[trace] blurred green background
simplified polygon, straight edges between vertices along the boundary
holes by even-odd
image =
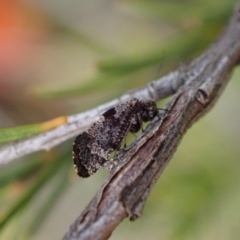
[[[228,21],[236,1],[228,0],[217,1],[213,0],[124,1],[90,0],[73,1],[19,0],[1,0],[0,5],[0,128],[34,124],[60,116],[78,113],[120,96],[126,91],[139,87],[161,76],[198,55],[214,41]],[[133,223],[126,219],[114,232],[110,239],[119,239],[210,240],[240,239],[240,126],[240,111],[239,106],[240,96],[239,69],[235,69],[232,79],[214,109],[189,130],[175,155],[151,193],[144,210],[143,217]],[[60,239],[94,195],[109,174],[102,170],[87,180],[78,178],[73,169],[71,155],[72,140],[64,143],[48,152],[41,152],[29,155],[0,168],[0,239]]]

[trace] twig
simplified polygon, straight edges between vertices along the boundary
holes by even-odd
[[[99,106],[91,110],[78,114],[67,117],[67,123],[61,126],[49,131],[30,137],[16,141],[15,141],[0,148],[0,164],[6,164],[20,157],[37,151],[44,150],[49,150],[54,147],[85,130],[93,123],[97,121],[99,115],[108,109],[115,106],[121,102],[134,97],[141,99],[151,99],[155,101],[161,99],[170,95],[174,93],[182,86],[183,82],[178,81],[179,70],[171,73],[166,76],[154,81],[143,87],[132,91],[125,94],[121,97],[105,104]]]
[[[176,79],[182,83],[182,88],[177,88],[177,92],[166,106],[167,111],[159,112],[158,116],[150,123],[144,133],[138,137],[134,143],[126,149],[119,151],[116,157],[120,163],[80,216],[74,222],[64,237],[64,240],[77,239],[85,240],[96,239],[107,239],[115,228],[125,217],[129,216],[131,221],[141,216],[143,207],[151,189],[172,157],[184,134],[197,119],[207,112],[214,104],[228,82],[230,73],[239,62],[240,58],[240,4],[233,15],[228,26],[219,38],[207,51],[187,65],[180,69],[174,72]],[[155,96],[159,96],[157,90]]]

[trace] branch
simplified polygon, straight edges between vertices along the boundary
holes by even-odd
[[[30,137],[21,140],[15,141],[0,148],[0,165],[8,163],[20,157],[37,151],[44,150],[49,150],[54,147],[80,133],[87,129],[91,125],[98,120],[99,115],[104,112],[108,109],[113,107],[122,102],[135,97],[141,99],[149,99],[157,101],[174,93],[185,83],[178,80],[179,70],[167,75],[157,80],[152,82],[141,88],[128,92],[118,99],[115,99],[107,103],[85,112],[67,117],[66,121],[67,123],[60,126],[52,130]]]
[[[225,30],[216,42],[202,55],[183,67],[180,68],[173,72],[175,80],[172,79],[170,85],[175,81],[179,83],[177,91],[169,102],[165,107],[166,111],[160,111],[157,117],[149,124],[144,133],[139,136],[134,143],[127,148],[119,151],[116,156],[116,159],[119,163],[93,199],[82,213],[74,222],[64,237],[64,240],[77,239],[85,240],[90,239],[107,239],[115,228],[125,217],[129,216],[130,220],[134,220],[141,216],[143,207],[150,192],[153,186],[170,160],[185,133],[197,119],[206,113],[214,104],[228,82],[230,73],[239,62],[240,58],[240,4],[233,15],[228,25]],[[153,87],[158,98],[160,89]],[[172,93],[177,90],[173,88],[170,88]]]

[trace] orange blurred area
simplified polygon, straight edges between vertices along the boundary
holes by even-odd
[[[49,114],[49,109],[45,108],[44,103],[29,92],[29,88],[34,84],[39,81],[39,69],[41,69],[39,63],[39,57],[49,38],[51,23],[46,15],[37,8],[18,0],[1,0],[0,3],[0,127],[8,127],[48,120],[59,115],[53,111],[53,112]],[[56,109],[55,105],[52,104],[53,108]],[[49,106],[51,108],[51,102]]]
[[[34,9],[22,4],[20,1],[14,0],[9,1],[7,0],[2,0],[0,3],[0,78],[0,85],[1,83],[0,91],[4,91],[4,85],[7,84],[8,86],[8,81],[19,81],[24,74],[29,71],[29,66],[33,57],[37,50],[36,45],[41,43],[46,35],[47,31],[47,27],[46,22],[43,15],[42,15]],[[17,78],[16,76],[21,76]]]

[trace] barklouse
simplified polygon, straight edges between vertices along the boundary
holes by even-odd
[[[147,122],[152,120],[157,114],[158,110],[155,102],[148,100],[139,100],[134,98],[106,111],[100,118],[100,120],[93,124],[87,131],[80,134],[75,140],[73,144],[73,160],[76,171],[80,177],[88,177],[94,173],[100,168],[104,166],[109,159],[109,155],[114,151],[119,149],[128,132],[137,133],[142,127],[142,122]]]

